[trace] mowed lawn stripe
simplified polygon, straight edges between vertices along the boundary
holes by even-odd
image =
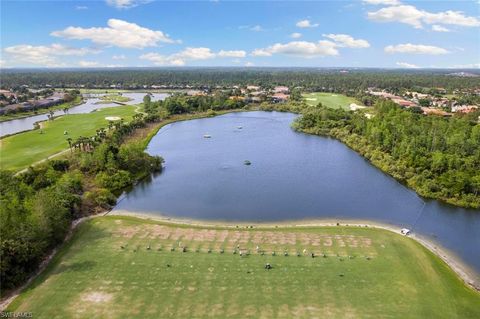
[[[79,230],[42,275],[9,306],[10,311],[32,311],[36,318],[122,318],[126,317],[187,318],[307,318],[318,317],[341,318],[423,318],[427,315],[436,318],[479,318],[480,295],[463,284],[443,261],[412,239],[383,230],[358,227],[275,228],[261,229],[211,228],[165,224],[128,217],[109,216],[94,218],[79,226]],[[297,258],[295,252],[299,246],[308,251]],[[269,262],[273,267],[270,271],[263,268]],[[330,252],[326,258],[320,254],[323,250]],[[283,251],[294,252],[284,257]],[[314,259],[310,254],[313,250],[317,254]]]
[[[42,122],[42,129],[29,131],[4,138],[0,141],[0,168],[10,170],[19,170],[25,168],[34,163],[69,148],[68,147],[67,137],[73,140],[81,136],[87,137],[95,135],[97,128],[108,128],[108,122],[105,118],[111,116],[122,117],[126,122],[130,121],[135,113],[135,106],[128,105],[102,109],[91,113],[83,114],[75,114],[62,116],[52,121]],[[69,135],[64,135],[65,130]]]

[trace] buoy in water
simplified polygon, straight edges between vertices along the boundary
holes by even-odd
[[[251,165],[251,162],[249,160],[245,160],[244,163],[244,165]]]
[[[211,135],[206,134],[202,137],[207,138],[211,138]]]

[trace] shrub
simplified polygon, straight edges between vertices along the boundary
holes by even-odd
[[[111,191],[120,190],[132,184],[132,178],[130,173],[126,171],[122,170],[118,170],[115,174],[110,174],[107,172],[102,172],[96,175],[95,179],[98,185]]]
[[[92,203],[101,207],[107,209],[116,204],[116,198],[109,190],[104,188],[99,188],[101,189],[96,189],[92,191],[89,191],[84,194],[84,197],[87,202]]]

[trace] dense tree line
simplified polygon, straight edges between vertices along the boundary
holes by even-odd
[[[401,108],[393,102],[382,100],[376,103],[374,115],[370,120],[361,112],[356,113],[342,110],[334,110],[321,106],[304,110],[302,115],[294,125],[299,130],[313,134],[333,136],[344,142],[368,159],[378,167],[413,188],[421,195],[466,207],[480,208],[480,125],[478,121],[479,112],[468,115],[446,118],[435,116],[425,116]]]
[[[208,88],[238,85],[259,85],[263,87],[272,87],[276,85],[286,85],[292,88],[300,86],[312,91],[325,91],[346,92],[350,90],[363,91],[369,87],[376,87],[394,90],[400,88],[412,89],[425,87],[429,88],[442,87],[448,90],[463,88],[472,88],[480,86],[480,77],[466,77],[450,76],[451,70],[393,70],[371,69],[349,69],[347,73],[337,69],[293,68],[167,68],[158,69],[150,68],[146,69],[86,70],[13,70],[5,69],[1,70],[2,82],[2,87],[7,88],[22,85],[28,85],[32,87],[43,87],[48,84],[54,87],[78,87],[82,86],[86,88],[109,88],[113,85],[124,88],[141,89],[145,86],[164,85],[172,87],[182,87]]]
[[[229,99],[230,95],[225,92],[218,91],[215,94],[206,96],[198,95],[200,96],[188,96],[184,94],[176,94],[163,101],[158,101],[159,107],[163,108],[170,114],[177,114],[199,112],[203,112],[209,110],[213,110],[215,111],[242,108],[246,105],[243,101],[235,99]]]

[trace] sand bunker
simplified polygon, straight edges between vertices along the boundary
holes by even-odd
[[[349,106],[350,110],[354,111],[356,110],[365,108],[365,106],[358,105],[354,103],[351,103]]]
[[[121,118],[117,116],[109,116],[104,118],[107,120],[110,121],[117,121],[121,120]]]

